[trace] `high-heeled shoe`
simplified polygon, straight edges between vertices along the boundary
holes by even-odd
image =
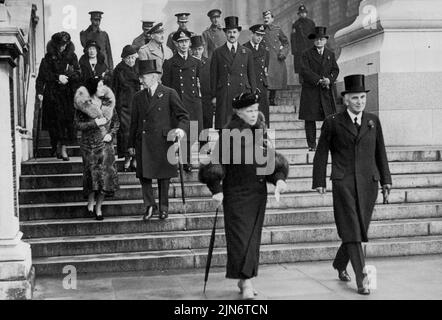
[[[98,221],[103,221],[104,219],[103,214],[100,215],[99,216],[95,210],[95,219]]]
[[[238,285],[239,291],[240,289],[240,294],[243,294],[243,288],[241,280],[240,280],[237,285]],[[258,292],[255,290],[253,290],[254,296],[258,296]]]
[[[141,219],[145,222],[148,221],[152,218],[154,211],[154,207],[152,206],[150,207],[148,207],[143,216],[143,219]]]
[[[88,213],[88,217],[95,217],[95,208],[92,210],[91,211],[87,205],[86,209]]]

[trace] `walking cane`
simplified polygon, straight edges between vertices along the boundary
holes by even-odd
[[[187,214],[187,210],[185,196],[184,181],[184,177],[183,170],[184,172],[183,165],[183,164],[181,156],[181,146],[180,141],[177,137],[175,141],[178,145],[178,160],[179,168],[180,180],[182,196],[182,200],[183,208],[181,213],[186,214]]]
[[[217,208],[212,231],[209,247],[207,258],[205,276],[205,280],[203,292],[204,294],[206,293],[206,289],[209,277],[214,248],[215,243],[216,229],[218,216],[219,212],[219,208]]]

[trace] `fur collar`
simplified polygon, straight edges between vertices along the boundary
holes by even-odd
[[[112,119],[115,106],[115,97],[112,91],[108,86],[104,86],[100,89],[103,93],[103,95],[99,97],[95,95],[91,97],[87,89],[83,86],[77,90],[74,99],[74,105],[76,109],[82,112],[90,117],[90,118],[95,119],[105,117],[108,121]]]
[[[46,50],[47,51],[46,56],[51,57],[49,58],[66,57],[71,58],[74,54],[75,56],[75,47],[73,43],[71,42],[68,44],[64,52],[62,53],[59,52],[57,47],[52,40],[50,40],[47,45]]]
[[[233,129],[238,129],[242,131],[246,129],[253,129],[251,130],[261,129],[266,130],[266,127],[265,118],[262,112],[259,112],[258,119],[257,123],[253,126],[251,126],[241,119],[237,114],[233,114],[231,120],[226,126],[225,128],[232,130]]]

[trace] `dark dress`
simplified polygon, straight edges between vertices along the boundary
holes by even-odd
[[[75,114],[75,123],[76,127],[81,133],[80,147],[83,161],[83,194],[86,199],[93,192],[104,194],[107,197],[113,197],[115,192],[119,189],[118,178],[118,173],[115,158],[114,142],[119,126],[119,121],[117,113],[114,110],[112,119],[105,127],[105,133],[101,128],[96,125],[95,120],[91,118],[81,111],[77,110]],[[107,133],[112,135],[113,139],[110,143],[106,143],[102,140]],[[94,101],[102,101],[95,97]]]
[[[94,70],[92,67],[90,63],[89,62],[89,58],[87,54],[86,54],[81,57],[79,62],[81,70],[81,75],[82,83],[83,83],[88,79],[97,76],[103,77],[108,70],[108,66],[106,65],[104,56],[103,55],[99,53],[97,56],[97,63]]]
[[[289,168],[286,158],[276,153],[275,170],[266,175],[257,175],[258,163],[255,156],[252,164],[246,164],[244,154],[249,151],[254,150],[254,143],[247,145],[242,141],[241,148],[242,159],[240,164],[232,164],[233,153],[235,140],[230,139],[230,154],[227,158],[227,152],[222,153],[221,147],[227,138],[221,135],[212,155],[212,162],[207,165],[200,165],[199,180],[207,186],[214,195],[223,191],[224,197],[223,207],[224,211],[225,231],[227,246],[227,278],[236,279],[249,279],[258,276],[259,257],[262,231],[267,201],[267,182],[274,184],[279,180],[287,180]],[[252,127],[247,124],[236,115],[232,115],[232,121],[225,127],[227,134],[232,130],[237,129],[241,132],[248,129],[253,133],[257,144],[263,146],[262,141],[256,133],[256,129],[265,130],[264,117],[261,113],[257,124]],[[219,158],[219,162],[214,160]]]
[[[61,54],[51,40],[47,46],[47,53],[41,62],[38,76],[36,82],[36,88],[37,94],[43,95],[42,114],[42,129],[49,131],[52,147],[55,148],[57,144],[68,145],[75,143],[76,137],[74,127],[74,114],[73,99],[75,91],[79,85],[80,81],[80,69],[77,57],[74,52],[75,50],[73,43],[68,44],[64,52]],[[65,85],[59,83],[59,75],[65,75],[69,77],[69,82]]]
[[[112,85],[116,98],[116,110],[118,114],[120,122],[120,128],[117,135],[117,149],[119,157],[128,157],[128,143],[131,120],[132,108],[132,101],[135,94],[141,89],[140,85],[140,81],[134,67],[130,67],[122,60],[115,68],[113,76],[113,85]]]

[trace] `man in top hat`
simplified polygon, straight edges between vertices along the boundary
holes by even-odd
[[[291,43],[292,53],[294,57],[294,67],[295,73],[300,74],[301,70],[301,61],[302,53],[313,46],[313,41],[307,37],[315,32],[315,22],[307,17],[308,13],[307,7],[303,4],[299,7],[298,14],[299,18],[292,24]],[[300,79],[300,83],[302,83],[302,79]]]
[[[176,90],[189,114],[192,127],[197,130],[192,130],[187,138],[187,147],[181,148],[183,160],[187,160],[183,167],[186,172],[191,172],[191,148],[198,139],[203,127],[203,114],[200,90],[199,87],[201,62],[197,59],[191,56],[190,52],[191,34],[189,31],[179,31],[173,35],[173,41],[177,43],[178,52],[170,59],[165,61],[163,65],[163,70],[162,83],[167,86]]]
[[[130,156],[136,156],[137,166],[136,175],[141,184],[145,208],[143,220],[149,220],[154,214],[158,214],[160,219],[167,219],[169,211],[168,193],[171,178],[177,177],[177,166],[169,161],[168,156],[169,149],[173,146],[175,138],[183,139],[189,126],[189,115],[176,91],[159,83],[161,75],[156,65],[156,60],[144,60],[139,62],[139,69],[140,79],[144,86],[144,90],[137,92],[133,98],[132,105],[131,123],[128,144]],[[156,206],[152,184],[153,179],[158,179],[159,207]]]
[[[256,79],[257,87],[261,92],[259,104],[259,110],[264,114],[267,127],[269,127],[270,123],[270,114],[269,110],[268,89],[267,91],[268,84],[267,77],[268,73],[269,61],[269,53],[266,49],[262,42],[263,38],[265,34],[265,26],[262,24],[258,24],[251,27],[250,30],[252,33],[251,40],[243,45],[252,51],[254,60],[254,64]]]
[[[210,75],[210,59],[206,58],[204,55],[205,50],[203,37],[198,35],[191,37],[191,46],[192,56],[197,59],[201,62],[200,71],[199,82],[199,86],[202,98],[203,120],[203,129],[209,129],[213,128],[213,122],[215,109],[212,103],[211,91],[210,84],[211,80]],[[201,141],[203,145],[207,141]]]
[[[167,46],[171,49],[174,54],[177,52],[177,43],[174,43],[173,38],[173,37],[176,32],[183,31],[188,31],[190,32],[193,37],[194,33],[189,31],[188,28],[189,16],[192,14],[188,13],[179,13],[175,15],[177,18],[178,30],[169,34],[167,41]]]
[[[314,160],[313,181],[313,188],[321,194],[326,194],[326,171],[330,151],[332,158],[332,171],[331,175],[334,206],[334,215],[338,233],[343,243],[338,252],[333,266],[338,272],[340,281],[348,282],[352,280],[346,270],[349,261],[351,261],[355,274],[359,294],[367,295],[371,293],[366,285],[366,280],[364,255],[361,242],[368,242],[368,231],[379,190],[379,183],[382,187],[383,192],[389,194],[392,184],[381,124],[376,115],[365,112],[368,91],[365,87],[365,77],[361,75],[351,75],[344,79],[346,90],[342,93],[346,107],[345,111],[328,117],[325,121]]]
[[[226,36],[221,25],[221,16],[222,12],[218,9],[214,9],[209,11],[207,15],[211,21],[211,26],[204,31],[202,35],[204,41],[205,49],[204,56],[208,58],[212,57],[214,50],[226,43]]]
[[[100,27],[101,22],[103,13],[102,11],[91,11],[89,13],[91,17],[91,25],[87,29],[80,32],[80,40],[83,47],[84,48],[89,40],[92,40],[97,42],[101,49],[101,53],[104,55],[106,64],[111,71],[114,67],[112,55],[112,51],[109,37],[106,31],[101,30]]]
[[[280,26],[274,24],[274,18],[273,13],[269,10],[263,12],[264,23],[266,26],[266,33],[264,37],[263,42],[269,52],[270,56],[268,75],[268,85],[270,105],[275,105],[276,90],[286,89],[287,85],[287,72],[286,59],[289,53],[289,43],[288,39],[282,30]]]
[[[234,16],[225,17],[225,28],[223,29],[226,34],[227,40],[226,44],[216,49],[212,57],[210,74],[211,74],[212,103],[216,105],[215,128],[222,129],[230,120],[233,113],[232,102],[234,98],[244,92],[255,92],[257,87],[256,84],[256,78],[254,66],[253,55],[249,49],[239,44],[238,41],[242,28],[239,24],[239,18]]]
[[[154,26],[154,22],[153,21],[143,20],[142,23],[142,27],[143,33],[134,39],[132,45],[137,51],[143,46],[149,43],[151,39],[151,35],[148,31]]]
[[[335,86],[335,82],[339,74],[339,68],[336,62],[335,54],[325,46],[329,37],[326,33],[326,27],[316,27],[314,34],[309,35],[310,39],[314,40],[314,46],[303,53],[301,63],[301,75],[303,78],[299,119],[305,121],[305,128],[307,141],[310,151],[315,151],[316,147],[316,121],[323,121],[326,117],[336,113],[334,94]]]
[[[162,72],[163,68],[163,64],[166,59],[170,59],[173,55],[172,51],[168,47],[164,45],[164,39],[165,41],[163,25],[162,23],[158,23],[147,32],[151,35],[151,41],[147,44],[141,47],[138,53],[140,61],[145,60],[157,60],[156,66],[157,64],[158,71]]]

